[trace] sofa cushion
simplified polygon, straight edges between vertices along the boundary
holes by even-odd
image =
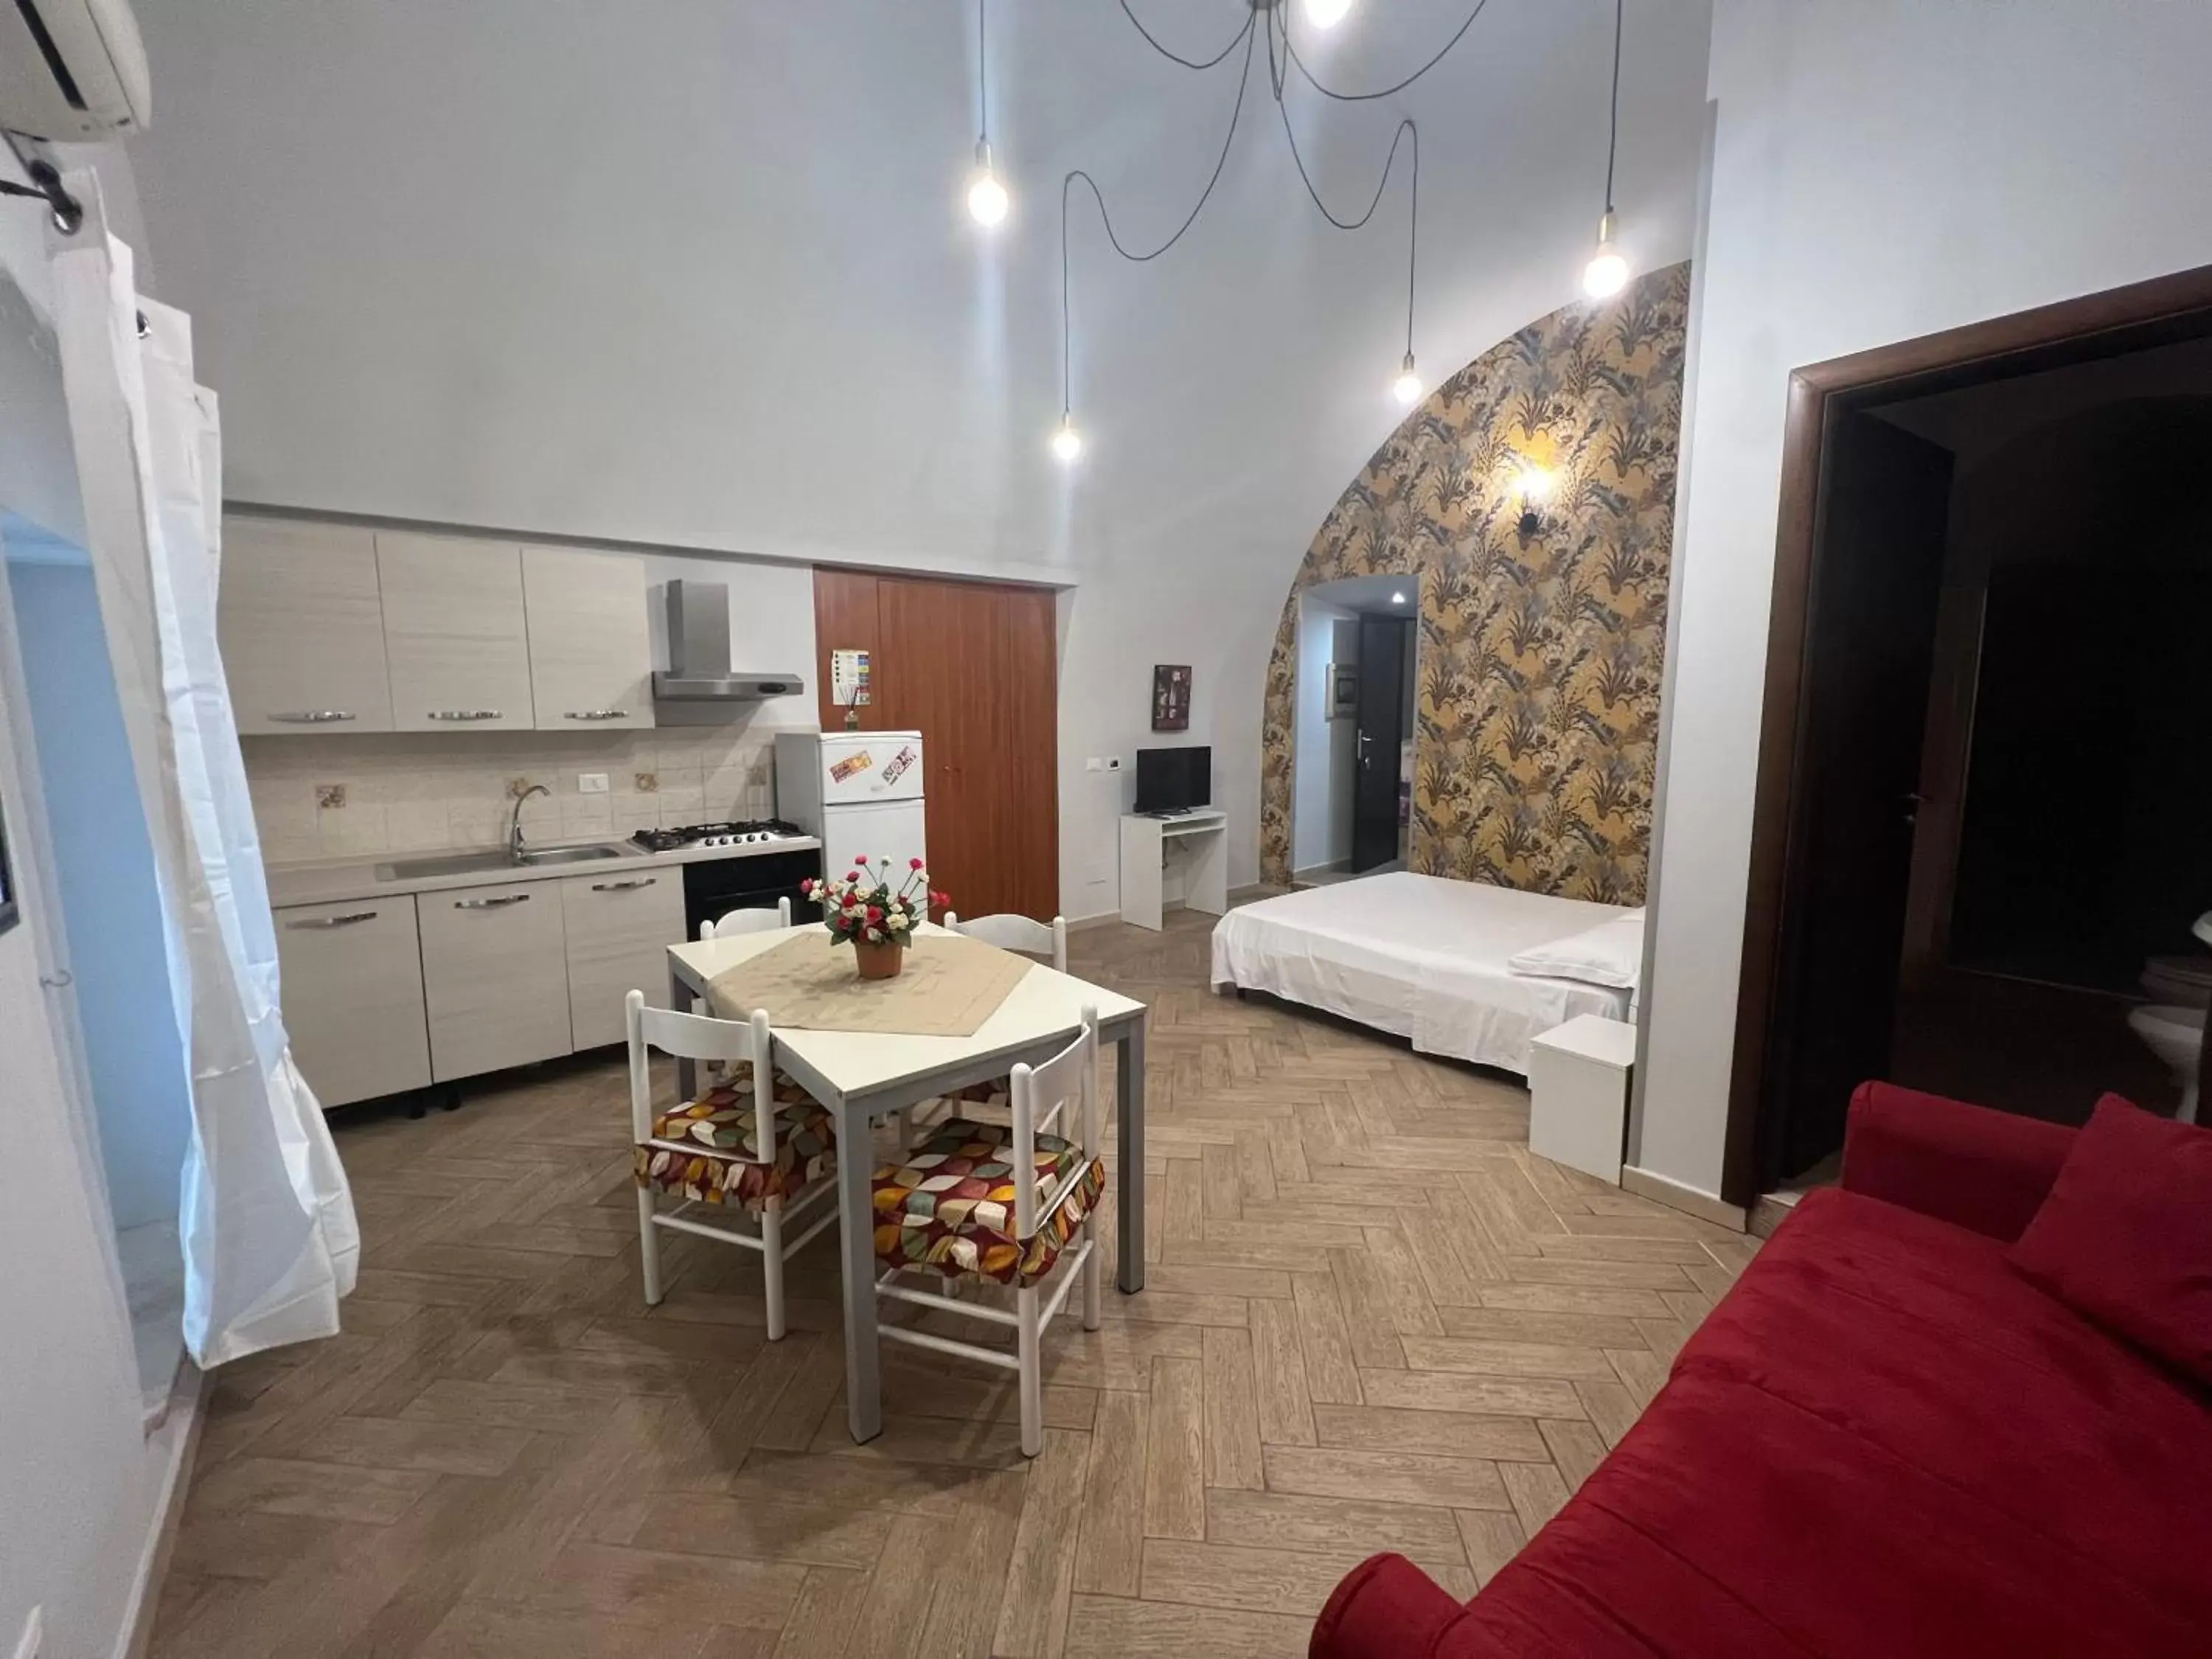
[[[2203,1659],[2212,1613],[2212,1412],[2189,1384],[2107,1335],[2011,1270],[1998,1242],[1856,1194],[1831,1190],[1808,1197],[1678,1358],[1670,1382],[1613,1455],[1427,1651],[1462,1659],[1733,1659],[1733,1656],[1991,1656]]]
[[[2054,1296],[2102,1325],[2174,1364],[2199,1381],[2212,1384],[2212,1130],[2158,1118],[2115,1095],[2106,1095],[2075,1140],[2051,1193],[2010,1254],[2013,1264]]]

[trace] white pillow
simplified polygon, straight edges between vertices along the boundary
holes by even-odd
[[[1565,979],[1607,988],[1634,989],[1639,978],[1643,950],[1644,911],[1639,907],[1577,933],[1517,954],[1508,960],[1509,970],[1522,975]]]

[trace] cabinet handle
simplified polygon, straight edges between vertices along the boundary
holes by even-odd
[[[339,915],[324,918],[312,918],[288,921],[285,925],[289,930],[332,929],[376,919],[380,913],[374,909]]]
[[[519,893],[454,902],[454,908],[463,909],[480,909],[501,907],[529,901],[531,894]]]
[[[630,712],[624,708],[605,708],[598,710],[568,711],[562,716],[568,720],[589,722],[610,720],[628,718]]]
[[[269,714],[264,717],[272,721],[294,724],[321,724],[354,720],[357,716],[351,711],[332,709],[324,710],[277,712]]]
[[[504,717],[503,711],[496,709],[452,709],[428,711],[428,718],[434,720],[452,722],[471,722],[498,720]]]
[[[616,892],[638,890],[655,884],[658,878],[648,876],[632,879],[592,884],[592,890],[599,892]]]

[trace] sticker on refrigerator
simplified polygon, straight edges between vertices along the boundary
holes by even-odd
[[[884,768],[881,775],[883,782],[886,786],[894,785],[902,775],[916,763],[919,756],[910,744],[902,748]]]
[[[830,776],[834,782],[842,784],[849,778],[872,766],[873,763],[869,752],[864,750],[836,761],[830,768]]]

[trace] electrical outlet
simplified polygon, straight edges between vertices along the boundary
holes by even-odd
[[[578,788],[580,794],[605,794],[610,792],[609,775],[603,773],[584,773],[578,775]]]
[[[1117,756],[1106,757],[1103,763],[1105,770],[1109,772],[1117,772],[1122,769],[1122,758]]]
[[[1103,761],[1096,756],[1086,758],[1085,769],[1089,772],[1097,773],[1104,771]]]
[[[37,1659],[42,1645],[43,1632],[43,1606],[33,1607],[27,1617],[13,1659]]]

